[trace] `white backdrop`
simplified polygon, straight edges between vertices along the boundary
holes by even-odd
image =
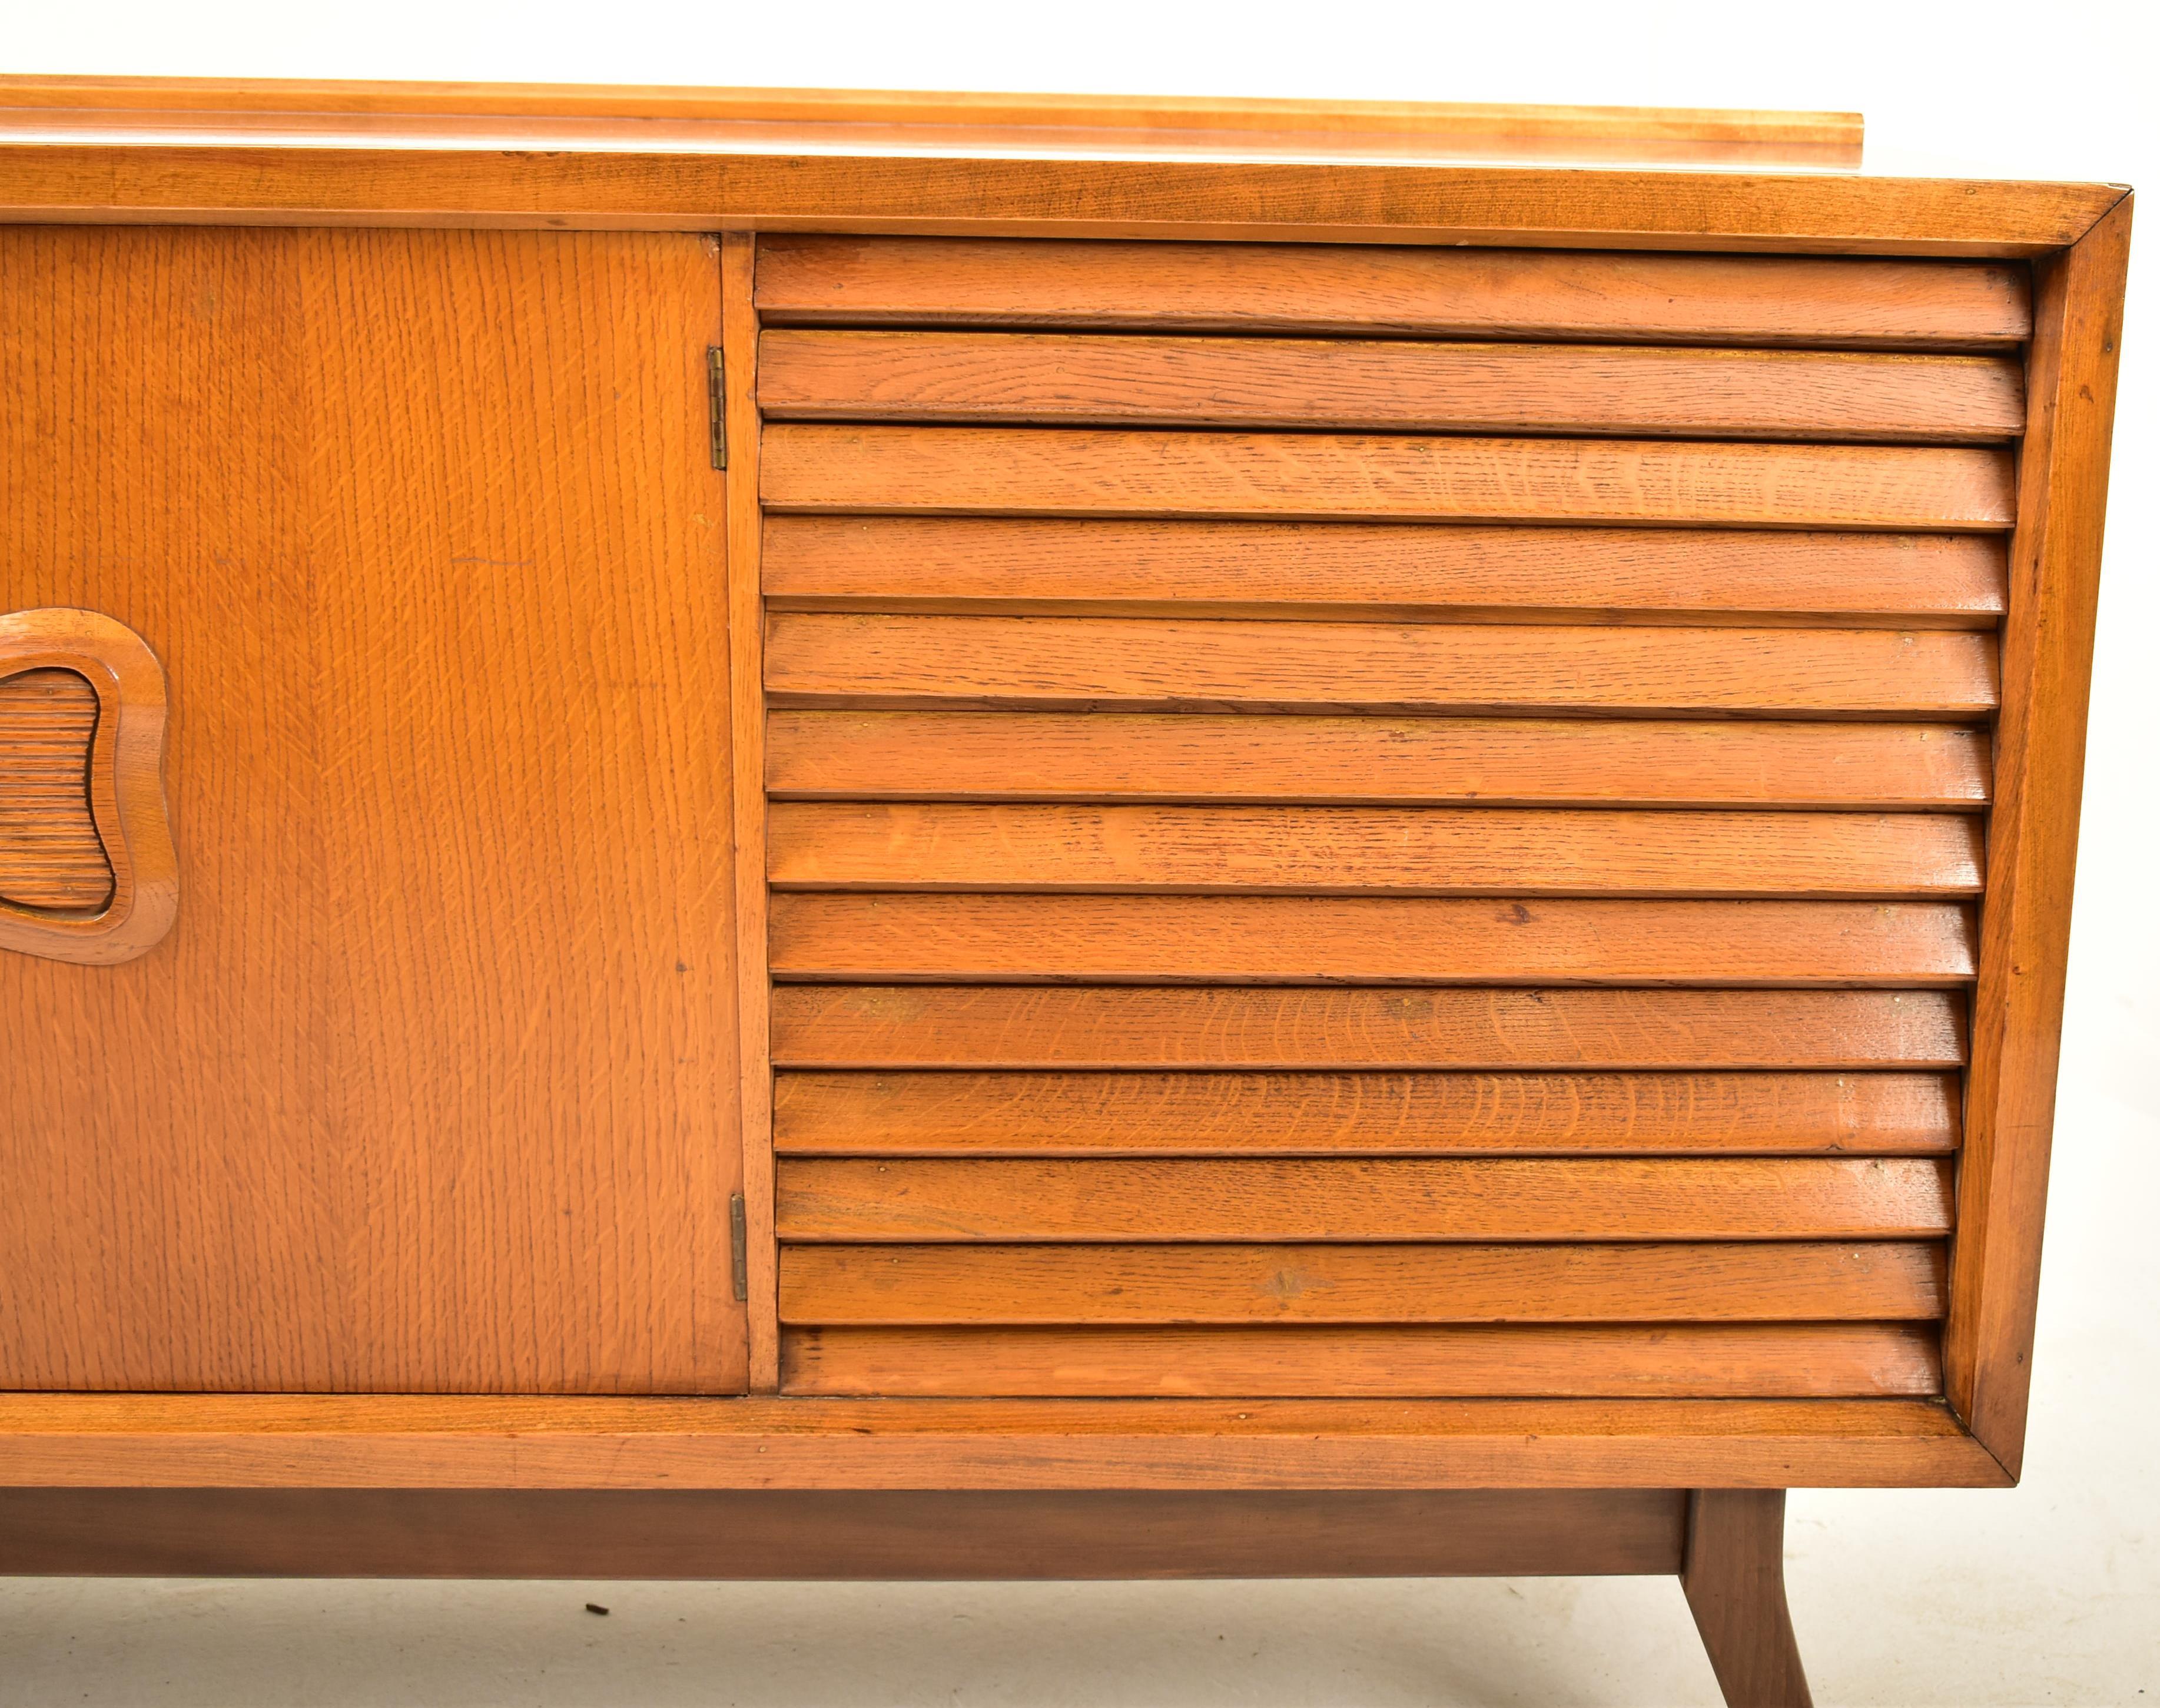
[[[158,0],[0,0],[0,71],[649,82],[1797,107],[1864,112],[1873,168],[2160,183],[2160,65],[2147,6],[2100,3],[1603,3],[1552,0],[1534,6],[1104,0],[1078,8],[828,0],[813,7],[652,0],[511,4],[476,0],[376,0],[359,7]],[[1638,1584],[806,1590],[617,1586],[605,1625],[561,1586],[31,1586],[0,1581],[0,1703],[287,1701],[1254,1703],[1715,1701],[1675,1591]],[[2014,1493],[1806,1493],[1794,1497],[1791,1596],[1822,1703],[2160,1703],[2160,1487],[2153,1420],[2160,1405],[2160,999],[2157,523],[2146,500],[2160,444],[2160,335],[2149,251],[2158,230],[2134,241],[2033,1425],[2024,1487]]]

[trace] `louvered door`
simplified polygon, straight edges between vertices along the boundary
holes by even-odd
[[[757,273],[774,1115],[782,1387],[807,1394],[1867,1396],[1936,1394],[1972,976],[2028,301],[2022,268],[1963,262],[802,236],[760,240]]]

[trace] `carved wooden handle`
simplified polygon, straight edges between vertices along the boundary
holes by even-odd
[[[0,948],[80,963],[110,964],[142,955],[167,934],[177,910],[179,880],[161,776],[167,703],[164,672],[148,643],[125,625],[95,611],[55,608],[0,614]]]

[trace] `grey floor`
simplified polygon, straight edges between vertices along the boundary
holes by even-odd
[[[832,1708],[948,1703],[1035,1708],[1486,1708],[1486,1705],[1714,1704],[1718,1697],[1675,1583],[1649,1580],[1063,1586],[882,1586],[257,1582],[0,1579],[0,1706],[445,1708]],[[2099,1075],[2064,1089],[2030,1458],[2025,1485],[2015,1492],[1799,1492],[1792,1499],[1788,1576],[1796,1626],[1823,1706],[2160,1704],[2160,1487],[2151,1459],[2160,1374],[2160,1254],[2150,1207],[2160,1200],[2160,1100],[2149,1077],[2111,1086]]]

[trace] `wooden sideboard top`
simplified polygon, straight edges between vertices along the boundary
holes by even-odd
[[[149,131],[223,130],[241,134],[323,132],[408,139],[485,132],[595,148],[645,139],[758,151],[809,146],[872,153],[928,146],[974,153],[1140,153],[1152,158],[1199,153],[1337,159],[1389,158],[1854,169],[1861,164],[1864,122],[1854,113],[1656,107],[936,91],[309,80],[18,76],[0,78],[0,109],[60,128],[127,126]]]
[[[965,93],[131,78],[0,77],[0,221],[453,225],[595,229],[1031,232],[1043,235],[2025,256],[2074,243],[2125,194],[2120,186],[1871,176],[1862,173],[1859,115],[1717,110]]]

